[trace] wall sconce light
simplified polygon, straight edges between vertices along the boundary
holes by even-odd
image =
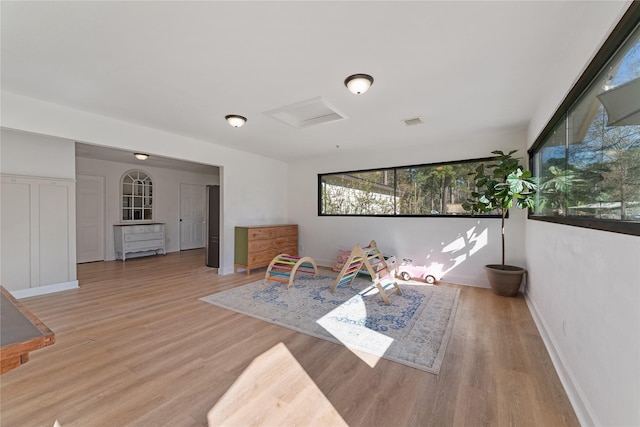
[[[134,156],[136,159],[141,160],[145,160],[150,156],[147,154],[139,153],[135,153]]]
[[[224,117],[230,125],[234,127],[238,128],[242,126],[246,123],[247,119],[245,117],[238,115],[228,115]]]
[[[373,77],[367,74],[355,74],[346,78],[344,83],[347,88],[354,94],[361,94],[367,91],[373,83],[374,80]]]

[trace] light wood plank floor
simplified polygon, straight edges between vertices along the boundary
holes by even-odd
[[[523,298],[501,298],[484,289],[463,286],[455,324],[439,376],[382,359],[372,368],[346,348],[198,301],[201,297],[264,277],[264,268],[248,276],[243,274],[220,276],[205,266],[202,249],[156,257],[78,265],[79,289],[20,300],[56,333],[55,345],[31,353],[29,363],[1,376],[1,423],[2,427],[52,426],[56,419],[64,426],[207,426],[207,415],[212,408],[212,426],[226,420],[233,425],[339,425],[342,421],[351,426],[577,426],[578,422],[556,374]]]

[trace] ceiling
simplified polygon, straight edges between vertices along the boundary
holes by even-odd
[[[93,159],[97,159],[134,165],[138,167],[152,167],[190,172],[220,176],[219,167],[191,162],[155,155],[151,155],[145,160],[139,160],[134,157],[132,152],[101,146],[76,142],[75,147],[76,157]]]
[[[478,132],[524,130],[540,102],[556,66],[570,50],[567,34],[587,30],[580,20],[598,13],[598,2],[578,1],[484,2],[393,1],[259,2],[18,2],[2,1],[2,90],[265,156],[288,160],[336,154],[336,150],[399,149],[420,146],[439,148],[454,140],[471,140]],[[301,128],[293,127],[264,113],[320,97],[347,119]],[[369,92],[353,96],[344,85],[345,77],[356,73],[369,73],[376,79]],[[223,120],[226,114],[241,114],[249,119],[245,127],[233,128]],[[403,120],[421,117],[424,123],[408,127]]]

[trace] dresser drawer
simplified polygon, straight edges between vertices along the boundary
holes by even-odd
[[[152,240],[140,241],[128,242],[124,244],[125,251],[138,250],[154,250],[160,248],[164,248],[164,242],[163,238],[158,240]]]
[[[297,236],[290,236],[288,237],[282,237],[276,238],[275,243],[277,248],[296,246],[298,245],[298,241]]]
[[[292,225],[290,226],[277,227],[276,230],[276,237],[295,236],[297,237],[298,233],[298,226],[296,225]]]
[[[248,230],[248,239],[250,240],[267,239],[271,239],[276,237],[276,229],[272,227],[270,228],[257,228]]]
[[[250,240],[248,244],[249,253],[265,251],[270,249],[274,249],[276,246],[275,240]]]
[[[125,242],[143,241],[150,240],[164,239],[164,232],[160,231],[161,232],[148,232],[137,234],[125,234],[124,238]]]
[[[297,246],[293,246],[289,247],[283,247],[279,250],[278,254],[283,253],[288,255],[297,256],[298,256],[298,250]]]
[[[163,224],[139,224],[141,225],[123,226],[123,235],[144,233],[155,232],[159,232],[163,230]]]
[[[249,266],[253,267],[264,266],[268,265],[277,254],[272,251],[265,251],[249,254],[248,258],[248,262]]]

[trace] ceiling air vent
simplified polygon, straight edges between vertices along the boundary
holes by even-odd
[[[406,126],[412,126],[419,125],[424,123],[421,117],[414,117],[416,118],[407,119],[403,120]]]
[[[317,97],[312,99],[264,112],[265,114],[296,128],[301,128],[342,120],[348,117],[339,112],[325,100],[321,97]]]

